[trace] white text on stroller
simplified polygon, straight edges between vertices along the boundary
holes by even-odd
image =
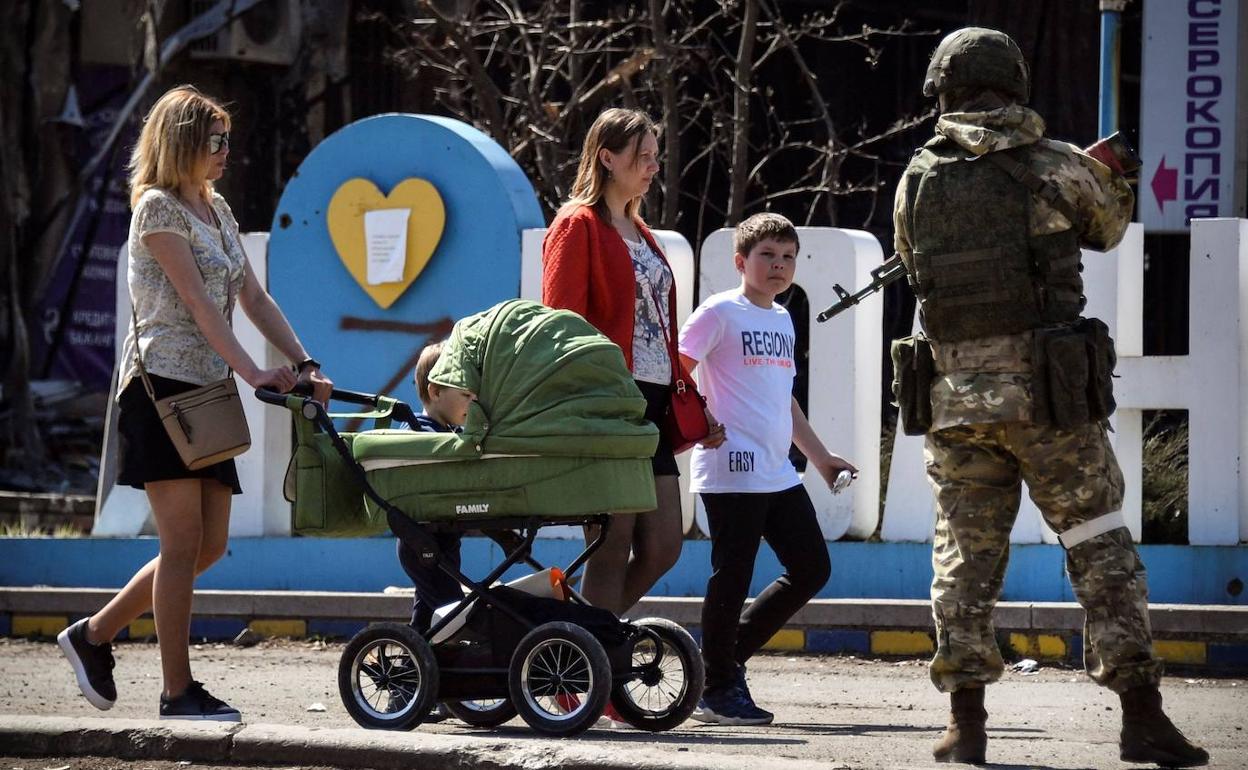
[[[481,514],[488,513],[490,505],[489,503],[466,504],[468,505],[456,504],[455,509],[456,515]]]

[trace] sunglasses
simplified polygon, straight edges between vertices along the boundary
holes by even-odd
[[[220,153],[223,148],[228,148],[230,144],[229,132],[216,134],[209,134],[209,144],[210,154],[214,155]]]

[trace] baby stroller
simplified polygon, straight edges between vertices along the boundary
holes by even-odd
[[[371,411],[331,415],[309,397],[258,391],[259,398],[294,412],[296,446],[287,480],[295,533],[332,536],[382,534],[387,528],[460,583],[467,593],[461,601],[440,612],[426,633],[396,622],[371,625],[351,639],[340,660],[338,683],[343,705],[360,726],[379,729],[412,729],[440,702],[470,726],[495,727],[519,714],[535,731],[556,736],[574,736],[595,724],[609,701],[628,724],[651,732],[671,729],[689,717],[700,698],[705,674],[699,651],[689,633],[671,621],[655,618],[628,622],[588,604],[570,588],[564,601],[497,584],[505,571],[523,562],[534,570],[546,569],[531,554],[536,535],[543,526],[597,524],[602,532],[561,573],[571,579],[603,542],[612,514],[647,511],[656,507],[650,459],[657,442],[657,429],[643,419],[645,405],[617,347],[576,314],[515,299],[457,323],[429,379],[478,394],[461,434],[388,430],[392,419],[413,421],[410,406],[387,397],[335,390],[332,399],[367,406]],[[430,532],[482,530],[502,547],[504,559],[479,582],[466,577],[440,553]],[[338,431],[333,419],[373,420],[376,429],[360,432]]]

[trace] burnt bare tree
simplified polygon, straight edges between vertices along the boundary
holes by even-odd
[[[839,4],[830,11],[796,14],[774,0],[650,0],[646,3],[590,3],[578,0],[493,0],[471,3],[448,0],[408,0],[401,44],[391,53],[409,76],[430,85],[437,107],[482,129],[509,151],[529,175],[546,210],[554,211],[567,196],[584,132],[600,110],[613,105],[635,106],[652,114],[661,125],[664,172],[646,211],[658,227],[680,228],[697,242],[712,229],[735,223],[748,214],[782,205],[802,224],[840,225],[838,201],[852,195],[876,196],[883,184],[878,147],[930,117],[931,113],[907,116],[887,126],[866,126],[856,114],[843,119],[847,84],[823,77],[815,62],[827,60],[829,51],[854,47],[869,64],[878,61],[891,37],[926,34],[906,22],[885,28],[841,29]]]

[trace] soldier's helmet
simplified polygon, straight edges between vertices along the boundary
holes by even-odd
[[[953,32],[944,38],[935,50],[930,61],[923,86],[923,95],[933,97],[954,88],[991,89],[1012,95],[1021,103],[1027,103],[1029,96],[1029,69],[1020,49],[1008,35],[1000,31],[977,27],[968,27]]]

